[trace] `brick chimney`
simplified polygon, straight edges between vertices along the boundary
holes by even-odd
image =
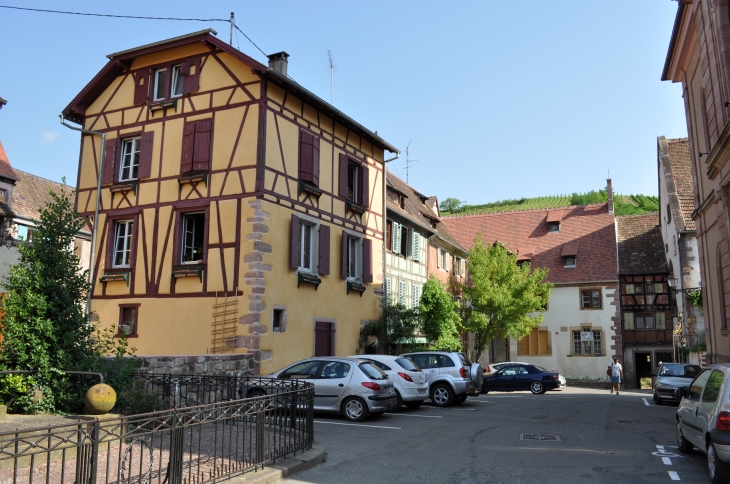
[[[268,54],[269,64],[269,68],[277,71],[283,75],[287,77],[288,58],[289,54],[283,51],[269,55]]]
[[[607,179],[607,196],[608,208],[608,212],[612,214],[614,213],[614,203],[612,187],[612,181],[609,177],[609,179]]]

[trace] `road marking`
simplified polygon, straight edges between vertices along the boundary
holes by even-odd
[[[666,465],[672,465],[672,462],[670,458],[668,457],[662,457],[663,463]]]
[[[664,448],[664,446],[660,445],[656,445],[656,448],[660,450],[663,450]]]
[[[396,429],[400,430],[401,428],[400,427],[380,426],[373,425],[355,424],[344,423],[338,422],[316,421],[313,422],[316,423],[328,424],[348,426],[369,427],[374,428],[392,429]]]
[[[410,417],[429,418],[438,418],[440,419],[444,417],[440,416],[436,416],[418,415],[406,414],[394,413],[390,413],[389,416],[401,416]]]
[[[646,398],[642,398],[642,399],[644,402],[646,406],[651,406],[647,400]]]
[[[669,476],[673,481],[677,481],[681,480],[677,472],[673,471],[668,471]]]

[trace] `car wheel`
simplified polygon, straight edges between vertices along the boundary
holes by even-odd
[[[420,408],[423,402],[424,401],[420,400],[419,401],[415,401],[405,402],[405,406],[410,409],[415,409]]]
[[[397,390],[395,391],[396,395],[396,403],[394,409],[393,407],[393,411],[397,411],[401,409],[404,403],[400,394]]]
[[[464,403],[467,399],[468,397],[465,393],[464,395],[454,398],[454,404],[459,404]]]
[[[684,437],[682,429],[680,420],[677,420],[676,431],[676,438],[679,451],[683,453],[691,453],[693,450],[693,445]]]
[[[350,397],[343,402],[341,412],[344,418],[349,421],[358,422],[365,420],[369,413],[367,405],[363,400],[357,397]]]
[[[663,403],[662,399],[658,397],[659,396],[655,393],[654,392],[653,399],[654,402],[657,406],[661,406]]]
[[[730,481],[730,465],[720,460],[715,449],[714,445],[711,441],[709,444],[707,453],[708,469],[711,481],[714,484],[724,484]]]
[[[431,390],[430,398],[435,406],[442,407],[447,407],[453,404],[454,398],[454,392],[448,384],[441,383],[433,386]]]
[[[265,391],[261,389],[252,389],[250,390],[249,390],[246,396],[248,398],[253,398],[267,395]]]
[[[530,391],[534,394],[541,394],[545,392],[545,390],[544,386],[541,382],[537,381],[534,381],[530,383]]]

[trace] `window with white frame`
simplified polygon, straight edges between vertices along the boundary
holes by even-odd
[[[348,256],[347,265],[348,269],[347,274],[348,279],[362,281],[362,239],[351,235],[348,238]]]
[[[442,249],[441,254],[441,259],[442,257],[441,264],[441,268],[448,272],[450,268],[449,265],[449,258],[450,254]]]
[[[359,181],[360,166],[355,163],[350,161],[348,164],[348,175],[347,180],[348,194],[348,198],[351,202],[358,203],[363,203],[359,200],[360,194],[360,179]]]
[[[129,267],[130,265],[133,224],[133,220],[125,220],[115,222],[114,249],[112,264],[113,267]]]
[[[300,235],[299,239],[300,245],[299,251],[300,257],[299,266],[299,270],[310,272],[314,270],[315,265],[313,261],[314,247],[314,238],[315,227],[311,224],[305,222],[301,219],[300,224]]]
[[[183,216],[183,235],[181,257],[181,262],[185,264],[201,263],[203,260],[205,225],[205,213],[185,213]]]
[[[602,342],[602,331],[597,330],[593,330],[589,327],[580,329],[580,331],[573,331],[573,354],[576,355],[599,356],[603,355]]]
[[[166,86],[167,76],[167,68],[158,69],[154,72],[153,101],[160,101],[165,99]]]
[[[29,226],[18,224],[17,229],[17,238],[23,241],[30,242],[32,241],[34,232],[36,232],[36,229]]]
[[[138,174],[140,155],[140,137],[123,140],[119,177],[119,181],[129,181],[138,179]]]
[[[173,66],[172,70],[171,97],[179,97],[183,95],[183,88],[184,76],[182,73],[182,65]]]

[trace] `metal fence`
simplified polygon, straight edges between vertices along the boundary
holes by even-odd
[[[0,433],[0,484],[30,483],[77,483],[191,484],[214,482],[259,469],[265,464],[288,455],[311,448],[313,441],[313,387],[305,382],[258,379],[251,379],[266,395],[168,410],[120,418],[83,420],[70,424]]]

